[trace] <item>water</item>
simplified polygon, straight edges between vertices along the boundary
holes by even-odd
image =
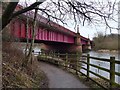
[[[108,53],[98,52],[100,53],[97,52],[91,51],[89,52],[90,56],[101,58],[106,58],[110,59],[110,56],[114,56],[115,58],[115,60],[120,60],[119,57],[120,56],[116,53]],[[90,63],[98,66],[103,67],[107,69],[110,69],[110,64],[111,63],[102,61],[91,59],[90,58]],[[110,75],[108,72],[95,68],[91,66],[90,65],[90,70],[96,73],[109,79]],[[120,65],[116,64],[115,66],[115,70],[116,72],[120,72]],[[115,76],[115,82],[120,83],[120,76]],[[94,76],[93,74],[90,74],[90,77],[96,77],[98,76]],[[85,73],[86,73],[86,71],[82,69],[80,70]],[[86,66],[84,63],[83,66],[84,67],[86,68]],[[83,53],[86,54],[88,53]]]
[[[36,47],[33,49],[34,53],[33,51],[34,55],[34,56],[38,56],[39,54],[40,51],[41,53],[41,49],[37,47]],[[23,49],[23,53],[25,54],[25,49]],[[29,50],[30,49],[27,49],[27,53]]]

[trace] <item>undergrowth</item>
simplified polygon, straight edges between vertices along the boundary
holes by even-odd
[[[32,64],[25,68],[22,67],[22,63],[24,59],[24,54],[21,52],[23,51],[17,48],[21,46],[18,46],[14,45],[14,42],[4,42],[3,40],[2,55],[2,78],[3,88],[47,88],[48,84],[46,81],[47,81],[47,79],[45,75],[38,67],[38,63],[36,59],[34,59],[34,62]]]

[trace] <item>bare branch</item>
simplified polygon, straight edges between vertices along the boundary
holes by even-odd
[[[7,7],[2,16],[2,20],[1,19],[0,21],[2,21],[2,30],[9,22],[8,20],[11,18],[8,18],[12,15],[14,10],[18,3],[19,2],[10,2]]]

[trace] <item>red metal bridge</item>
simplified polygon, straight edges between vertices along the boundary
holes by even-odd
[[[35,28],[35,42],[49,43],[53,43],[54,41],[54,45],[56,43],[60,45],[64,44],[64,47],[66,43],[67,46],[71,45],[75,45],[76,40],[77,36],[78,35],[80,41],[78,41],[79,44],[83,46],[88,46],[88,44],[92,45],[92,41],[91,41],[87,38],[83,37],[83,36],[76,34],[78,33],[73,32],[66,28],[54,22],[50,21],[48,25],[48,19],[38,14],[37,17],[37,26]],[[25,13],[13,19],[10,24],[11,32],[12,35],[24,41],[25,41],[27,36],[26,29],[27,31],[26,23],[28,17],[29,19],[28,36],[29,40],[31,40],[32,36],[32,31],[33,27],[32,22],[34,15],[34,13],[33,12],[29,12],[29,16],[27,13]],[[18,10],[22,8],[22,6],[18,5],[16,8],[16,10]]]

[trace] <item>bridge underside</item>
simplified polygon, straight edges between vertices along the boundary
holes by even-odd
[[[35,39],[35,44],[37,44],[37,47],[47,52],[48,51],[53,51],[63,53],[72,53],[81,52],[82,50],[82,46],[78,45],[80,46],[74,44],[66,43],[58,42],[50,41],[36,40]],[[26,40],[24,39],[19,40],[22,42],[26,42]],[[30,43],[30,40],[29,41]]]

